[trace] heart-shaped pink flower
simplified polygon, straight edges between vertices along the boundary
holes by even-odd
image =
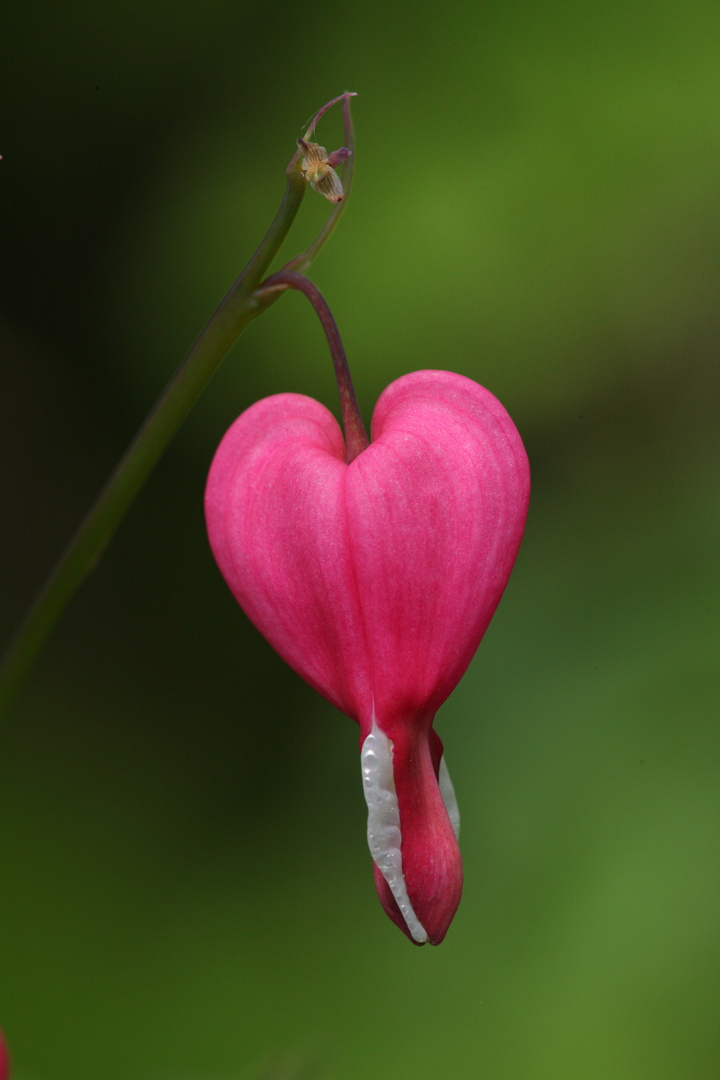
[[[462,880],[454,799],[442,758],[442,745],[432,726],[435,714],[467,668],[506,586],[523,533],[529,494],[529,469],[521,438],[505,409],[490,392],[466,377],[442,371],[420,371],[400,378],[383,392],[374,412],[370,445],[348,465],[342,433],[333,415],[315,400],[293,393],[266,398],[245,411],[226,433],[212,463],[206,490],[206,519],[212,551],[231,590],[251,620],[283,658],[316,689],[360,725],[364,787],[369,809],[368,833],[378,892],[387,913],[414,942],[441,942],[459,903]]]

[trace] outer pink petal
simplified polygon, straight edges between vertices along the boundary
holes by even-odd
[[[346,506],[354,571],[360,586],[360,600],[366,627],[377,718],[392,738],[395,721],[416,723],[420,715],[431,717],[458,682],[473,655],[499,601],[511,571],[523,531],[529,492],[529,472],[524,448],[511,418],[493,395],[470,379],[442,371],[420,371],[397,380],[382,394],[374,413],[371,445],[348,469]]]
[[[356,717],[358,703],[369,699],[369,681],[363,626],[347,541],[344,498],[345,449],[338,423],[325,407],[312,399],[297,394],[281,394],[258,402],[239,417],[223,438],[212,464],[206,489],[205,506],[210,545],[225,579],[243,609],[281,656],[305,679],[347,714]]]

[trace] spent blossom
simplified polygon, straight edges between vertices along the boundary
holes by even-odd
[[[305,178],[313,189],[324,196],[331,202],[336,204],[342,201],[344,197],[342,182],[335,169],[350,156],[351,152],[348,148],[343,147],[329,154],[325,148],[315,143],[299,138],[298,145],[303,152],[301,160],[301,170]]]

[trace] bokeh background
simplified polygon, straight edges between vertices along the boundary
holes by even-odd
[[[480,380],[499,396],[520,426],[532,463],[534,490],[526,536],[508,592],[469,672],[437,718],[462,810],[466,894],[444,945],[416,950],[386,919],[375,897],[366,845],[355,728],[280,663],[233,602],[209,555],[202,518],[203,482],[215,445],[232,419],[259,396],[294,389],[336,404],[330,363],[314,314],[300,295],[286,296],[242,336],[56,631],[0,731],[0,1021],[13,1048],[17,1080],[294,1080],[299,1077],[345,1080],[715,1080],[720,1074],[719,562],[720,8],[711,0],[575,4],[556,0],[321,5],[213,0],[36,1],[5,12],[0,47],[1,632],[4,641],[180,358],[260,239],[279,202],[294,141],[315,109],[344,89],[358,90],[356,184],[341,225],[312,271],[341,325],[365,415],[387,382],[416,367],[448,367]],[[284,255],[299,252],[324,220],[328,204],[310,193]],[[320,142],[341,143],[339,114],[322,122]]]

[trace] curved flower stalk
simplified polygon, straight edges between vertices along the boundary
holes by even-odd
[[[283,243],[298,212],[308,185],[325,194],[335,206],[310,246],[286,264],[285,270],[306,270],[321,251],[336,226],[343,211],[352,181],[354,137],[349,100],[357,94],[348,91],[327,102],[313,117],[285,171],[286,186],[281,205],[261,244],[227,293],[151,411],[52,572],[0,660],[0,719],[20,686],[44,640],[82,582],[95,567],[123,517],[185,417],[239,334],[281,295],[282,289],[259,295],[258,287]],[[308,142],[321,118],[337,103],[342,103],[344,137],[347,145],[326,156],[324,148]],[[334,170],[343,165],[342,182]]]
[[[378,894],[387,914],[416,944],[441,942],[461,900],[462,868],[456,833],[459,820],[439,738],[432,727],[436,712],[466,670],[506,586],[522,536],[529,497],[529,468],[520,436],[506,411],[491,393],[468,378],[444,371],[424,370],[400,378],[383,392],[374,411],[370,444],[349,461],[342,433],[332,414],[319,402],[299,394],[280,394],[258,402],[241,415],[225,435],[211,465],[205,499],[207,527],[213,553],[229,587],[253,623],[296,672],[359,725],[363,784],[368,807],[368,836]]]

